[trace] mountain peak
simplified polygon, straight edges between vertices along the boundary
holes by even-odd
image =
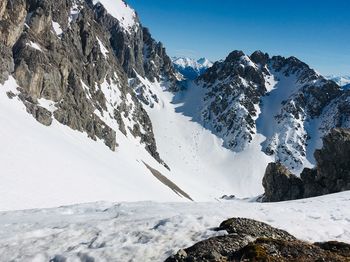
[[[236,61],[240,59],[241,57],[245,56],[244,52],[240,50],[235,50],[233,51],[227,56],[226,61],[229,62]]]
[[[259,64],[266,64],[269,58],[269,55],[266,53],[261,52],[263,51],[258,50],[256,51],[255,52],[251,54],[250,58],[254,63]]]
[[[203,57],[199,59],[198,58],[197,63],[198,63],[206,67],[211,67],[213,64],[211,61],[204,57]]]
[[[100,4],[105,8],[107,12],[119,21],[122,26],[127,32],[131,33],[133,29],[135,29],[138,24],[138,20],[137,15],[134,9],[133,9],[123,0],[93,0],[93,4],[96,5]]]

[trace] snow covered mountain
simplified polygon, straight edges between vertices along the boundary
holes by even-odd
[[[211,67],[213,64],[212,62],[205,58],[201,58],[197,60],[191,58],[187,58],[185,57],[181,58],[173,57],[172,60],[175,68],[185,79],[189,80],[193,80],[204,73],[207,69]]]
[[[162,44],[153,39],[149,30],[143,27],[135,11],[122,0],[74,0],[58,1],[20,0],[14,6],[10,0],[0,2],[0,126],[0,155],[2,171],[0,210],[46,207],[101,200],[114,201],[158,200],[167,201],[212,201],[226,194],[247,197],[257,196],[263,192],[261,181],[267,164],[272,161],[281,161],[296,172],[304,166],[312,166],[312,155],[315,148],[320,146],[320,138],[334,126],[349,127],[349,92],[340,88],[336,83],[325,79],[296,58],[271,57],[258,51],[249,56],[240,51],[233,51],[225,60],[213,64],[204,58],[197,61],[181,58],[172,62]],[[182,79],[180,72],[189,80],[199,76],[195,81],[187,81],[187,88],[179,84]],[[185,68],[191,68],[193,75],[185,75]]]
[[[258,154],[263,160],[256,170],[247,169],[241,164],[244,157],[222,147],[219,138],[184,114],[178,113],[180,105],[173,102],[184,94],[176,83],[180,79],[162,45],[153,39],[148,29],[143,28],[135,12],[121,0],[117,3],[118,9],[114,9],[113,1],[68,0],[64,3],[59,1],[37,1],[22,0],[12,7],[11,1],[2,1],[0,8],[0,53],[0,122],[1,126],[0,153],[2,171],[0,210],[46,207],[101,200],[117,201],[158,200],[166,201],[213,200],[225,194],[232,194],[252,196],[263,192],[260,180],[268,159],[264,154]],[[192,99],[188,93],[185,99]]]
[[[28,208],[49,206],[106,199],[113,200],[145,200],[154,199],[182,200],[180,196],[191,198],[161,173],[169,173],[168,167],[159,154],[153,132],[152,123],[139,98],[141,92],[130,87],[129,80],[137,75],[154,81],[166,81],[169,89],[174,88],[177,78],[174,68],[162,45],[154,40],[147,29],[142,27],[135,12],[124,1],[101,0],[33,1],[25,0],[17,1],[15,6],[7,0],[0,3],[0,76],[1,108],[0,119],[2,136],[0,140],[2,173],[0,209]]]
[[[340,86],[345,86],[350,84],[350,76],[339,76],[329,75],[331,76],[326,76],[327,79],[332,80],[335,82]]]
[[[204,94],[201,100],[202,105],[198,112],[198,121],[224,140],[223,146],[237,152],[245,151],[249,145],[256,143],[256,137],[263,136],[262,149],[266,154],[272,156],[275,161],[280,161],[290,169],[297,173],[301,171],[302,167],[314,164],[313,153],[315,148],[320,146],[321,124],[323,132],[328,132],[331,127],[338,126],[348,126],[348,112],[340,108],[340,104],[347,99],[348,93],[341,91],[340,87],[333,82],[326,79],[311,69],[304,63],[294,57],[286,58],[278,56],[271,57],[259,51],[255,52],[249,57],[240,51],[234,51],[227,57],[225,61],[216,63],[197,80],[197,88],[202,89]],[[326,125],[325,115],[328,109],[334,113],[338,109],[344,121]],[[337,109],[330,109],[332,102]]]

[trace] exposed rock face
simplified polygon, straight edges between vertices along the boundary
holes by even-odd
[[[269,202],[290,200],[295,199],[300,199],[303,195],[303,189],[302,180],[296,176],[291,173],[286,167],[279,163],[270,163],[267,167],[263,180],[263,186],[265,189],[265,193],[263,199],[263,201]]]
[[[12,72],[14,68],[14,65],[12,55],[12,50],[1,42],[0,43],[0,84],[2,84],[8,79],[10,72]]]
[[[29,101],[25,101],[24,103],[26,106],[28,114],[29,113],[33,115],[37,121],[46,126],[50,126],[52,123],[52,113],[48,110],[40,106],[33,103],[27,102]]]
[[[246,235],[255,238],[272,238],[276,239],[295,240],[295,237],[291,235],[287,232],[279,229],[274,228],[269,225],[265,223],[260,222],[245,218],[232,218],[227,220],[226,220],[221,223],[218,229],[227,231],[227,233],[241,236]]]
[[[321,117],[324,109],[343,94],[339,86],[332,81],[327,80],[304,63],[294,57],[285,58],[280,56],[269,57],[269,55],[258,51],[249,56],[245,55],[242,51],[233,51],[223,62],[217,62],[198,79],[198,84],[203,87],[206,91],[201,112],[203,125],[224,140],[224,146],[237,152],[244,150],[258,133],[263,134],[267,140],[262,144],[264,152],[284,164],[290,170],[294,169],[301,170],[307,159],[307,144],[309,139],[317,139],[316,134],[312,134],[307,127],[312,120]],[[331,127],[324,127],[325,133],[336,126],[332,125]],[[271,102],[267,97],[272,96]],[[339,125],[344,126],[345,122]],[[269,126],[265,126],[267,121]]]
[[[301,261],[310,261],[308,262],[321,261],[333,262],[349,261],[349,255],[348,250],[350,245],[343,243],[336,243],[342,248],[341,250],[327,249],[321,247],[332,245],[327,242],[321,244],[323,245],[311,244],[299,240],[292,241],[259,238],[254,242],[249,244],[234,254],[231,261],[265,261],[278,262]]]
[[[101,138],[110,149],[115,150],[117,143],[117,132],[120,131],[122,135],[138,137],[149,153],[160,162],[162,162],[158,153],[150,119],[127,80],[138,75],[153,81],[166,80],[176,85],[176,76],[170,60],[161,44],[156,42],[147,30],[142,27],[134,11],[134,22],[130,28],[126,28],[123,21],[114,17],[99,3],[95,4],[90,0],[69,0],[59,1],[19,0],[14,1],[3,0],[0,4],[0,83],[3,83],[11,73],[20,87],[21,97],[29,112],[42,124],[50,125],[54,119],[70,128],[84,132],[94,140]],[[41,104],[44,99],[52,104],[51,110]]]
[[[178,89],[177,80],[178,82],[178,77],[173,66],[171,59],[167,55],[162,43],[160,42],[156,42],[152,37],[148,29],[143,27],[143,38],[144,46],[143,50],[144,60],[144,65],[145,75],[148,79],[152,81],[156,80],[159,82],[164,81],[168,82],[171,91],[177,91]]]
[[[240,51],[234,51],[228,56],[224,62],[217,62],[202,75],[198,80],[208,91],[204,97],[204,107],[202,111],[203,124],[210,129],[216,134],[224,139],[224,146],[238,152],[244,150],[246,146],[252,139],[256,129],[255,120],[257,117],[257,106],[260,100],[260,97],[264,95],[266,91],[264,79],[264,73],[258,69],[250,59],[250,58]]]
[[[315,155],[317,165],[315,170],[305,169],[300,177],[308,182],[305,186],[305,190],[306,192],[305,197],[327,194],[350,190],[350,129],[333,129],[323,140],[323,148],[320,150],[316,150]],[[322,188],[322,190],[318,189]]]
[[[187,249],[178,251],[178,253],[168,258],[166,262],[177,261],[177,262],[184,261],[209,261],[213,262],[232,261],[314,261],[349,261],[349,255],[350,245],[338,242],[330,242],[310,244],[299,240],[285,231],[274,228],[264,223],[249,219],[239,218],[232,218],[222,223],[219,228],[221,230],[226,230],[229,235],[215,237],[202,241]]]
[[[299,178],[289,172],[284,166],[279,163],[270,163],[267,168],[263,180],[263,185],[265,189],[265,193],[262,200],[268,202],[290,200],[316,196],[350,190],[350,129],[333,129],[329,134],[324,137],[323,142],[323,148],[320,150],[316,150],[315,155],[317,165],[315,169],[305,168]]]

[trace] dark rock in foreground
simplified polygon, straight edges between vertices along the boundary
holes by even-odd
[[[296,238],[285,231],[274,228],[264,223],[249,219],[241,218],[232,218],[221,223],[219,230],[226,230],[229,235],[214,237],[200,242],[191,247],[183,250],[179,250],[176,254],[168,258],[165,262],[209,261],[213,262],[232,261],[325,261],[350,261],[350,245],[343,243],[333,241],[333,242],[318,243],[312,244],[298,240]]]
[[[299,178],[292,174],[280,163],[270,163],[267,168],[263,180],[263,185],[265,189],[265,193],[262,200],[266,202],[283,201],[317,196],[349,190],[350,190],[350,129],[341,129],[337,128],[332,130],[323,140],[323,149],[315,151],[315,157],[317,164],[315,169],[305,168]]]

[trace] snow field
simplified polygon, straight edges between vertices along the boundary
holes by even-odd
[[[217,235],[221,235],[226,232],[216,232],[212,230],[224,220],[231,217],[246,217],[262,221],[279,228],[286,230],[297,237],[310,242],[335,240],[340,241],[350,242],[350,191],[337,194],[295,201],[276,203],[258,203],[247,200],[236,200],[211,203],[162,203],[148,202],[126,203],[109,203],[103,202],[62,207],[51,209],[43,209],[8,212],[0,212],[0,261],[27,261],[46,262],[53,258],[67,258],[66,262],[79,261],[83,258],[98,261],[162,261],[179,249],[187,247],[201,240]]]

